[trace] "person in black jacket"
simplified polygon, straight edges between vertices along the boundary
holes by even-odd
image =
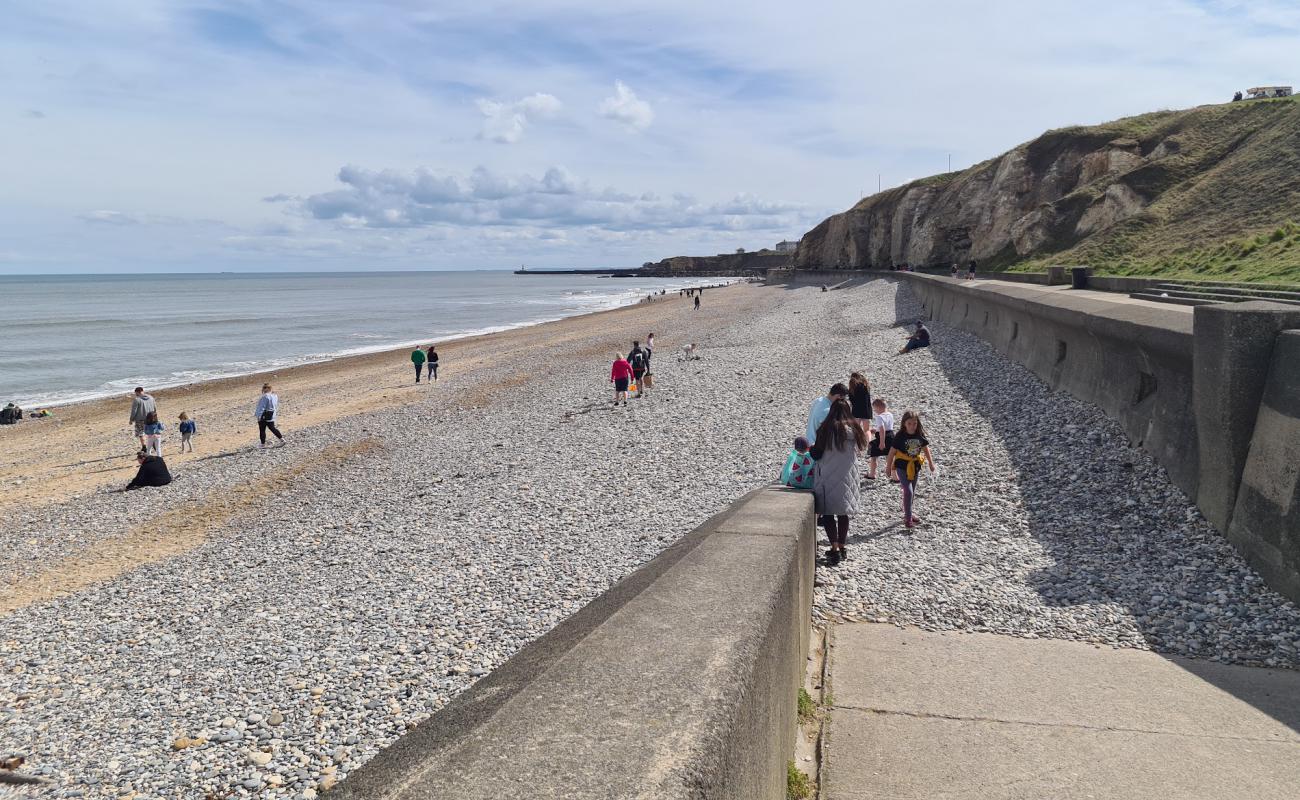
[[[167,485],[173,480],[162,457],[154,455],[149,455],[147,451],[142,450],[137,453],[137,460],[139,467],[137,474],[124,489],[129,490],[145,487],[158,487]]]

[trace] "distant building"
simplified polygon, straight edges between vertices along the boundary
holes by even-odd
[[[775,251],[779,253],[792,253],[796,251],[799,242],[784,240],[775,245]]]

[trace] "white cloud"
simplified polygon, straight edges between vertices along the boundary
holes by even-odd
[[[535,93],[512,103],[504,103],[487,99],[479,99],[476,104],[485,118],[480,136],[495,142],[511,144],[519,141],[530,123],[555,117],[563,107],[561,103],[554,95],[543,93]]]
[[[134,215],[112,210],[96,210],[80,215],[81,219],[88,222],[95,223],[118,225],[135,225],[141,223],[141,219]]]
[[[339,170],[338,179],[345,187],[303,198],[299,207],[307,216],[353,228],[415,228],[439,226],[547,230],[662,231],[693,229],[720,231],[801,231],[829,211],[795,204],[767,202],[742,193],[724,202],[703,202],[683,192],[664,199],[653,193],[628,194],[611,187],[598,188],[576,178],[562,167],[550,167],[541,177],[502,175],[480,166],[466,176],[442,174],[421,168],[409,173],[392,170],[370,170],[350,165]]]
[[[605,98],[597,109],[601,116],[619,122],[631,130],[642,131],[649,127],[654,119],[654,112],[649,103],[640,99],[623,81],[615,81],[615,95]]]

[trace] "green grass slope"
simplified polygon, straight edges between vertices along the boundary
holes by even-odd
[[[1028,146],[1032,149],[1057,137],[1084,137],[1101,141],[1123,138],[1136,140],[1145,156],[1162,147],[1160,154],[1117,178],[1148,201],[1141,213],[1079,240],[1008,264],[1011,269],[1038,271],[1051,264],[1089,264],[1100,273],[1226,280],[1300,283],[1300,97],[1282,99],[1250,101],[1147,114],[1100,125],[1051,131]],[[1116,177],[1109,176],[1079,191],[1101,193]]]

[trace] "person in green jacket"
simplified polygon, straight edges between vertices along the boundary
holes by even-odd
[[[410,357],[415,369],[416,384],[420,383],[421,376],[426,358],[424,351],[420,347],[416,347],[411,353]]]

